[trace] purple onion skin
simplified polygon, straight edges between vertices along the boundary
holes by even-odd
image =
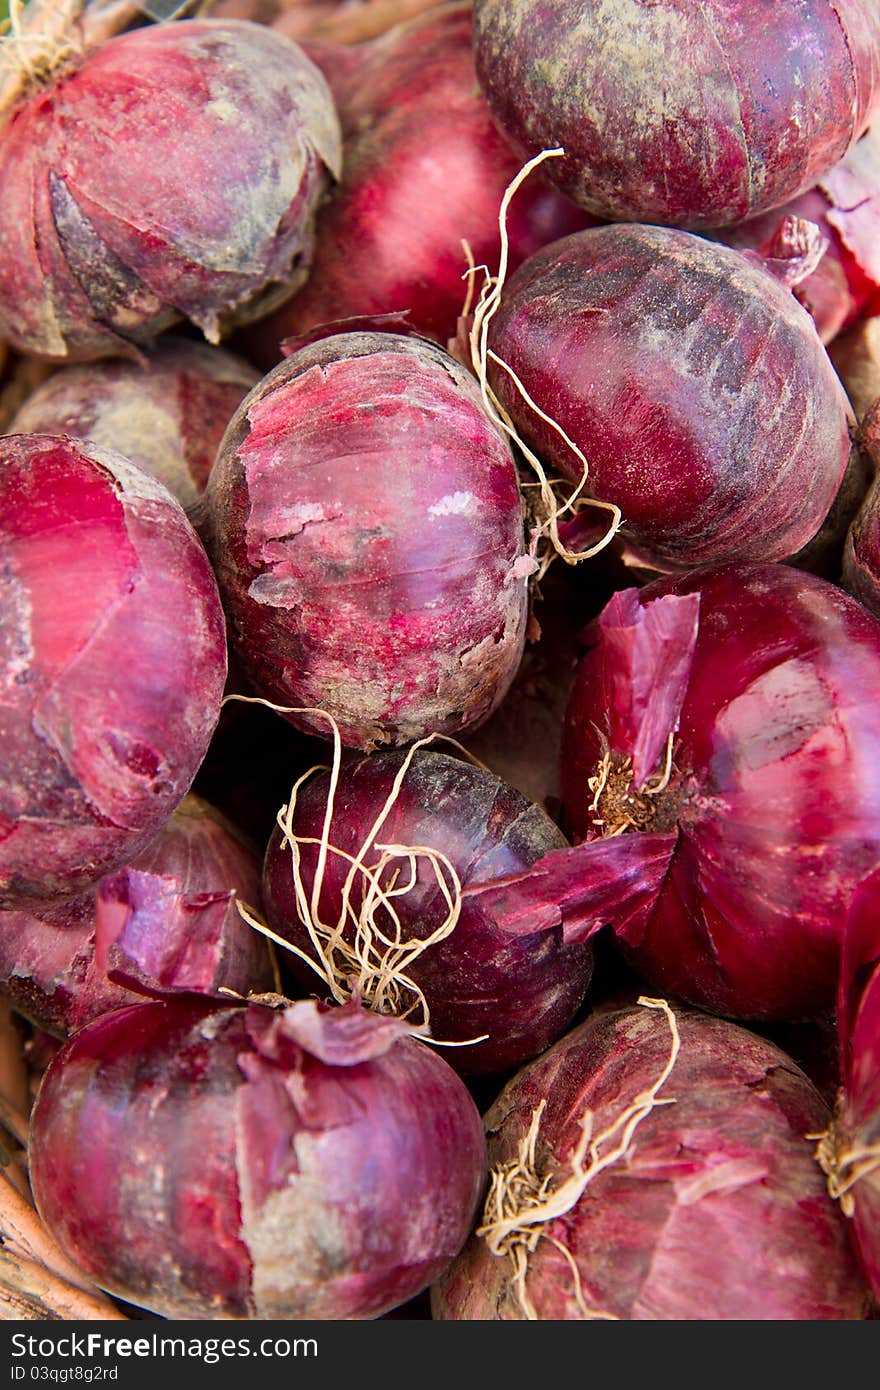
[[[25,910],[0,912],[0,988],[17,1010],[41,1028],[61,1038],[104,1013],[135,1002],[130,989],[107,978],[108,969],[118,970],[158,991],[212,992],[224,987],[243,994],[272,988],[272,975],[264,942],[239,916],[237,898],[259,909],[260,869],[255,857],[209,804],[189,794],[156,840],[126,868],[100,882],[97,889],[38,912]]]
[[[459,875],[463,891],[461,915],[451,935],[430,947],[407,972],[423,991],[428,1002],[432,1035],[440,1040],[459,1042],[489,1034],[487,1041],[449,1051],[448,1062],[464,1072],[502,1072],[549,1047],[571,1021],[584,998],[592,972],[592,951],[588,943],[566,944],[561,926],[546,926],[539,913],[507,932],[493,913],[492,896],[472,889],[526,871],[548,852],[565,847],[565,838],[545,812],[494,776],[442,753],[419,751],[403,781],[398,798],[376,838],[379,843],[431,846],[446,855]],[[339,849],[356,854],[390,791],[405,754],[391,750],[347,764],[342,771],[329,838]],[[269,842],[264,866],[263,899],[271,928],[303,950],[311,951],[308,935],[297,919],[289,850],[277,827]],[[443,922],[448,911],[432,872],[422,863],[414,890],[394,900],[405,938],[425,938]],[[297,835],[320,837],[329,785],[326,773],[313,778],[300,790],[293,826]],[[349,862],[331,855],[320,904],[322,921],[336,923]],[[309,897],[314,880],[316,850],[302,847],[302,877]],[[307,990],[319,988],[316,974],[292,955],[288,962]],[[379,858],[375,851],[367,855],[368,864]]]
[[[838,1027],[842,1064],[842,1085],[835,1122],[835,1131],[839,1152],[880,1146],[880,870],[865,879],[854,898],[845,930],[838,1008]],[[853,1238],[864,1269],[876,1297],[880,1300],[880,1165],[866,1171],[850,1189]]]
[[[272,371],[248,396],[230,423],[207,488],[209,546],[230,624],[230,634],[245,673],[258,693],[284,706],[323,708],[338,721],[345,743],[366,750],[386,742],[404,743],[430,732],[456,733],[489,717],[513,679],[524,645],[527,590],[515,567],[523,552],[522,513],[515,466],[508,446],[485,416],[473,378],[436,345],[391,333],[340,333],[304,348]],[[328,722],[306,715],[291,717],[298,726],[328,737]]]
[[[161,341],[139,362],[119,360],[60,369],[31,394],[10,423],[9,433],[72,435],[120,453],[164,484],[189,514],[202,494],[223,433],[238,404],[259,376],[246,362],[220,349],[183,339],[170,338]]]
[[[114,355],[152,337],[180,318],[188,319],[216,343],[226,317],[255,312],[259,302],[309,264],[314,211],[326,184],[326,168],[339,173],[340,135],[332,98],[321,74],[294,43],[257,24],[190,20],[141,28],[119,36],[89,53],[79,66],[28,96],[5,124],[0,162],[5,212],[0,233],[0,334],[19,349],[46,358],[76,361]]]
[[[666,0],[476,0],[475,51],[480,84],[503,131],[525,157],[562,145],[567,157],[550,161],[547,176],[572,199],[600,218],[700,228],[727,225],[783,204],[815,184],[823,172],[838,162],[866,128],[880,105],[880,16],[872,0],[811,0],[804,4],[755,6],[752,0],[709,0],[699,6]]]
[[[190,786],[217,721],[226,671],[225,631],[217,587],[204,551],[179,505],[162,486],[120,456],[90,444],[48,437],[6,436],[0,444],[0,909],[25,909],[86,890],[104,875],[132,861],[160,831]]]
[[[851,448],[848,401],[806,312],[771,274],[729,249],[668,228],[612,226],[576,233],[532,256],[509,282],[489,333],[489,347],[511,367],[541,410],[562,426],[589,461],[588,492],[623,509],[624,533],[660,569],[681,569],[733,559],[774,560],[790,557],[818,531],[841,481]],[[551,467],[580,482],[583,466],[557,433],[530,409],[505,372],[490,363],[490,383],[525,439]]]
[[[735,1025],[697,1013],[676,1011],[682,1049],[660,1096],[674,1097],[674,1104],[657,1106],[637,1127],[628,1154],[595,1177],[570,1213],[545,1228],[576,1260],[587,1308],[625,1320],[854,1320],[866,1317],[868,1298],[849,1245],[845,1222],[827,1194],[807,1136],[826,1126],[830,1112],[816,1089],[795,1063],[775,1046]],[[540,1175],[566,1180],[585,1111],[594,1112],[593,1135],[603,1133],[639,1093],[651,1089],[670,1053],[670,1030],[662,1015],[642,1008],[596,1013],[513,1079],[486,1115],[490,1169],[515,1157],[539,1101],[546,1099],[537,1148]],[[508,1257],[496,1255],[475,1235],[433,1291],[433,1317],[448,1320],[507,1320],[523,1318]],[[579,1320],[572,1273],[563,1255],[545,1239],[529,1257],[526,1291],[540,1319]]]
[[[172,1318],[373,1319],[420,1292],[447,1266],[466,1238],[485,1179],[485,1146],[479,1115],[463,1084],[440,1057],[405,1034],[405,1026],[352,1007],[323,1014],[310,1002],[276,1014],[260,1006],[225,1009],[194,1000],[138,1005],[106,1016],[82,1030],[63,1048],[47,1073],[33,1114],[30,1149],[31,1180],[41,1218],[61,1247],[101,1286],[130,1302]]]
[[[475,263],[497,271],[500,253],[499,208],[505,191],[521,164],[497,129],[476,83],[472,55],[470,6],[454,5],[395,29],[377,42],[339,50],[333,45],[313,52],[335,96],[344,131],[343,179],[317,217],[315,258],[308,283],[282,307],[247,333],[248,352],[268,367],[279,360],[281,340],[337,319],[406,310],[412,328],[444,344],[455,336],[465,300],[467,263],[462,241],[467,240]],[[541,246],[593,221],[537,176],[520,191],[508,215],[511,263],[515,266]]]
[[[674,746],[675,773],[669,791],[679,839],[653,911],[623,938],[628,955],[651,987],[719,1013],[745,1018],[791,1020],[817,1016],[833,1007],[845,915],[858,882],[880,859],[880,625],[855,600],[821,579],[786,567],[730,566],[655,583],[637,594],[643,612],[665,596],[699,594],[699,624]],[[595,625],[589,636],[593,644],[579,667],[565,720],[562,757],[563,798],[573,834],[593,838],[600,832],[590,821],[588,781],[601,757],[598,730],[610,733],[611,748],[625,754],[632,749],[620,712],[637,689],[624,682],[615,696],[610,683],[620,653]],[[657,724],[660,747],[674,723]]]
[[[880,617],[880,486],[876,477],[848,531],[843,554],[843,584],[875,617]],[[860,441],[876,472],[880,459],[880,398],[865,414],[860,427]]]

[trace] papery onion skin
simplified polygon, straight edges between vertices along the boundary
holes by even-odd
[[[86,439],[120,453],[164,484],[189,514],[202,494],[226,425],[246,392],[258,381],[258,373],[241,359],[221,349],[184,339],[164,338],[139,362],[116,360],[59,369],[29,396],[9,424],[8,433],[68,435]]]
[[[476,84],[471,47],[471,6],[454,5],[391,32],[384,40],[354,52],[313,51],[336,96],[344,133],[343,179],[319,214],[314,265],[307,285],[271,316],[252,328],[246,336],[248,353],[268,367],[279,361],[281,340],[340,318],[406,311],[412,328],[444,344],[455,336],[467,293],[465,240],[476,266],[487,265],[495,274],[500,256],[499,211],[504,193],[521,164],[497,129]],[[544,244],[593,221],[536,175],[519,190],[507,218],[511,265],[517,265]]]
[[[538,408],[565,430],[590,465],[585,491],[622,508],[625,534],[660,569],[682,569],[731,559],[776,560],[792,555],[818,531],[841,481],[850,451],[849,404],[806,312],[770,273],[727,248],[673,229],[623,225],[592,229],[571,235],[534,255],[511,279],[489,328],[489,348],[513,370]],[[489,362],[489,381],[523,437],[545,462],[576,482],[582,479],[582,463],[556,431],[529,407],[505,370]]]
[[[505,930],[493,912],[491,882],[524,872],[550,851],[562,849],[567,841],[545,812],[491,774],[441,752],[420,749],[401,783],[400,792],[373,843],[432,847],[448,858],[458,874],[463,891],[460,917],[451,935],[429,947],[406,972],[426,995],[432,1036],[456,1044],[489,1035],[486,1041],[450,1050],[447,1061],[464,1072],[502,1072],[541,1052],[563,1032],[583,1000],[592,974],[592,952],[588,943],[566,942],[561,923],[546,923],[546,913],[534,912],[531,927],[522,922],[515,933]],[[341,773],[328,840],[349,855],[358,853],[404,762],[404,753],[390,750],[347,764]],[[277,827],[267,847],[262,890],[268,922],[274,931],[314,957],[306,929],[298,923],[290,850]],[[427,937],[441,925],[449,911],[434,874],[423,861],[419,867],[417,888],[393,899],[404,939]],[[292,825],[296,836],[320,838],[330,778],[324,773],[311,778],[300,790]],[[319,905],[321,921],[336,924],[350,861],[331,854]],[[303,887],[311,901],[316,865],[316,847],[305,844],[300,850]],[[314,993],[326,988],[304,963],[291,956],[289,962],[303,986]],[[359,878],[351,903],[356,912],[363,902],[363,880]],[[403,990],[404,1008],[417,1003],[414,994]],[[397,864],[405,882],[411,873],[404,859]],[[364,862],[375,864],[379,853],[371,847]],[[487,892],[474,895],[473,888],[486,884]],[[381,913],[379,919],[387,931],[390,921]]]
[[[326,183],[326,168],[339,172],[340,138],[333,102],[322,76],[297,46],[259,24],[187,20],[137,29],[94,49],[77,67],[26,97],[5,123],[0,142],[0,180],[4,189],[4,216],[0,234],[0,334],[22,350],[56,360],[88,360],[125,351],[127,345],[149,339],[181,317],[190,320],[215,342],[228,316],[256,312],[258,301],[308,264],[315,207]]]
[[[131,989],[108,978],[108,970],[121,970],[161,991],[213,992],[225,987],[243,995],[272,987],[272,973],[263,940],[240,918],[237,901],[260,907],[260,873],[257,859],[209,804],[189,793],[156,840],[127,867],[100,881],[96,889],[40,911],[0,911],[0,988],[17,1010],[39,1027],[61,1038],[107,1011],[134,1003]]]
[[[675,1009],[682,1048],[660,1096],[675,1103],[658,1105],[635,1129],[628,1154],[594,1178],[570,1214],[546,1225],[546,1235],[561,1242],[577,1262],[585,1306],[598,1314],[628,1320],[851,1320],[866,1317],[868,1300],[848,1242],[845,1223],[825,1191],[806,1135],[824,1128],[829,1112],[818,1092],[791,1059],[773,1045],[728,1022]],[[539,1177],[552,1176],[554,1188],[568,1178],[583,1115],[592,1110],[594,1136],[609,1128],[632,1101],[657,1081],[670,1054],[670,1031],[661,1014],[644,1008],[596,1013],[510,1082],[486,1116],[490,1169],[514,1157],[540,1101],[546,1098],[537,1147]],[[509,1256],[497,1256],[475,1235],[433,1291],[433,1316],[445,1320],[523,1319]],[[547,1238],[528,1257],[525,1291],[539,1319],[580,1319],[571,1267]]]
[[[346,743],[359,748],[410,741],[428,732],[454,733],[488,718],[510,684],[522,653],[527,605],[526,582],[516,565],[523,555],[522,512],[513,455],[482,409],[477,388],[470,375],[435,345],[391,333],[339,333],[302,349],[262,380],[232,419],[209,481],[207,535],[237,654],[256,692],[283,706],[318,707],[336,719]],[[327,738],[329,724],[313,715],[291,716],[294,722]]]
[[[840,1176],[849,1181],[862,1168],[861,1176],[847,1190],[854,1242],[876,1298],[880,1298],[880,1064],[880,874],[879,870],[866,878],[854,897],[846,926],[838,1003],[838,1026],[842,1066],[842,1085],[832,1133],[837,1156],[875,1151],[859,1164],[844,1169]]]
[[[831,359],[844,384],[857,418],[861,420],[876,400],[880,399],[880,319],[872,318],[855,326],[829,345]]]
[[[42,1220],[62,1248],[100,1285],[129,1301],[171,1318],[374,1318],[419,1292],[448,1264],[466,1237],[485,1178],[485,1146],[478,1112],[460,1080],[436,1054],[406,1035],[406,1026],[351,1008],[322,1015],[312,1002],[275,1014],[264,1007],[231,1008],[192,1000],[133,1006],[106,1016],[82,1030],[62,1049],[44,1079],[31,1124],[30,1162],[35,1198]]]
[[[782,204],[814,185],[822,173],[838,162],[867,127],[880,102],[880,16],[871,0],[807,0],[806,4],[756,6],[749,0],[709,0],[698,7],[676,0],[572,0],[477,0],[475,7],[475,53],[480,83],[502,129],[526,158],[548,147],[564,146],[567,158],[554,162],[547,174],[565,193],[600,218],[700,228],[727,225]]]
[[[190,786],[217,721],[226,671],[225,630],[218,592],[207,558],[180,506],[162,486],[122,457],[91,444],[49,437],[7,436],[0,441],[0,710],[4,772],[0,782],[0,908],[21,908],[80,892],[135,857],[157,835]]]
[[[639,686],[622,671],[616,695],[609,682],[620,667],[620,642],[639,640],[641,615],[688,595],[699,596],[698,628],[674,742],[674,772],[665,806],[677,829],[678,842],[657,902],[638,930],[622,933],[626,952],[651,987],[719,1013],[745,1018],[792,1020],[820,1015],[833,1006],[844,917],[859,880],[880,860],[880,702],[880,624],[859,604],[832,584],[785,566],[728,566],[661,581],[613,600],[621,613],[603,638],[601,618],[588,635],[592,645],[578,669],[563,732],[562,773],[564,803],[573,834],[597,837],[587,779],[596,772],[602,753],[600,734],[610,735],[612,751],[631,753],[625,715],[627,699],[638,708]],[[654,721],[655,751],[643,775],[652,773],[675,718],[664,718]],[[624,621],[622,602],[632,610]]]
[[[721,240],[737,249],[759,251],[771,240],[785,214],[791,214],[815,223],[829,243],[817,268],[794,288],[794,294],[812,316],[822,341],[826,344],[860,319],[880,313],[880,125],[876,125],[851,148],[846,158],[823,176],[816,185],[789,204],[719,234]]]

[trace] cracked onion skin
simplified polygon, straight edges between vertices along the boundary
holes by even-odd
[[[59,369],[29,395],[9,424],[8,433],[70,435],[119,452],[163,483],[190,515],[202,494],[226,425],[240,402],[259,377],[257,372],[241,359],[207,344],[172,337],[161,340],[137,362],[117,359]]]
[[[226,673],[225,627],[217,587],[206,556],[182,509],[162,485],[119,455],[81,441],[35,436],[7,436],[0,439],[0,744],[4,769],[0,784],[0,909],[23,909],[82,891],[139,854],[160,831],[191,785],[217,721]]]
[[[627,1320],[858,1320],[867,1316],[868,1298],[848,1241],[846,1224],[825,1190],[807,1135],[824,1129],[830,1112],[815,1087],[785,1052],[742,1028],[695,1012],[675,1009],[682,1048],[660,1096],[675,1100],[658,1106],[635,1128],[628,1154],[596,1176],[569,1214],[546,1225],[546,1234],[564,1245],[576,1261],[586,1306],[599,1314]],[[515,1157],[540,1100],[547,1099],[537,1145],[539,1177],[553,1176],[553,1187],[568,1178],[583,1115],[592,1110],[594,1136],[611,1126],[634,1098],[655,1084],[670,1054],[670,1030],[656,1010],[630,1009],[597,1012],[509,1082],[486,1116],[490,1169]],[[445,1320],[522,1320],[510,1258],[495,1256],[475,1235],[432,1292],[433,1316]],[[572,1269],[548,1238],[529,1255],[525,1290],[540,1320],[579,1320]]]
[[[332,99],[322,75],[294,43],[255,23],[188,20],[139,28],[102,44],[46,85],[34,89],[10,112],[0,132],[0,182],[4,191],[4,215],[0,229],[0,335],[24,352],[55,360],[79,361],[122,354],[184,318],[215,342],[229,319],[251,316],[292,287],[292,276],[310,262],[313,216],[329,171],[339,172],[340,134]]]
[[[669,865],[652,910],[632,929],[617,933],[624,950],[651,988],[719,1013],[747,1019],[791,1020],[818,1016],[833,1009],[846,911],[861,880],[880,859],[880,623],[840,588],[790,566],[728,566],[660,580],[644,589],[617,595],[590,631],[566,714],[562,746],[563,799],[572,834],[610,845],[594,822],[588,780],[598,769],[604,733],[613,751],[626,755],[644,743],[646,728],[654,741],[636,785],[657,770],[668,734],[674,732],[673,778],[660,802],[675,840]],[[664,711],[650,703],[670,684],[668,664],[654,682],[680,622],[695,639],[681,667],[678,706]],[[666,628],[658,645],[642,645],[651,622]],[[637,855],[641,831],[623,834]]]
[[[361,749],[413,740],[430,732],[454,733],[485,720],[502,698],[516,672],[524,641],[528,589],[517,563],[523,555],[523,523],[516,471],[510,449],[484,413],[474,378],[435,344],[394,334],[363,332],[334,334],[298,351],[254,388],[231,421],[208,482],[206,534],[238,657],[256,692],[283,706],[316,707],[335,717],[346,743]],[[328,721],[307,714],[290,716],[298,726],[328,737]]]
[[[460,1045],[449,1051],[449,1065],[468,1073],[504,1072],[548,1047],[570,1023],[585,996],[592,972],[592,950],[587,941],[569,940],[562,923],[546,916],[553,895],[514,931],[506,930],[492,892],[492,882],[528,872],[544,855],[567,846],[565,838],[543,810],[489,772],[439,752],[420,749],[402,782],[398,795],[375,840],[381,843],[432,847],[452,862],[462,886],[461,912],[452,934],[428,948],[405,972],[425,993],[433,1037]],[[335,793],[329,843],[355,856],[388,796],[405,757],[402,751],[388,750],[346,764]],[[307,933],[299,923],[292,878],[291,851],[277,826],[266,850],[263,878],[263,899],[269,926],[308,954],[315,955]],[[393,899],[403,939],[428,937],[445,920],[448,910],[433,873],[421,864],[414,889]],[[292,828],[297,836],[320,838],[329,784],[328,773],[322,771],[300,788]],[[319,904],[322,922],[337,922],[350,860],[330,855]],[[300,851],[300,868],[307,897],[311,900],[316,866],[316,847],[304,844]],[[286,961],[308,992],[321,988],[316,973],[291,954]],[[357,913],[363,895],[356,892],[351,905]],[[379,858],[374,841],[366,862]],[[413,995],[403,992],[405,1007],[414,1002]],[[485,1036],[487,1040],[467,1046],[459,1044]]]
[[[42,1084],[31,1123],[30,1166],[35,1199],[42,1221],[60,1246],[98,1285],[128,1301],[171,1318],[376,1319],[425,1288],[445,1268],[466,1239],[485,1180],[485,1143],[478,1113],[462,1082],[440,1057],[408,1035],[407,1025],[350,1006],[326,1012],[309,1000],[278,1013],[259,1005],[231,1008],[191,999],[138,1005],[107,1015],[79,1031],[55,1058]]]
[[[586,491],[623,509],[623,532],[646,561],[660,569],[685,569],[728,560],[778,560],[793,555],[818,532],[841,482],[851,448],[849,403],[807,313],[769,271],[734,251],[683,231],[621,224],[569,235],[533,256],[510,280],[489,329],[489,347],[514,371],[537,406],[567,432],[589,462]],[[552,427],[535,415],[502,367],[489,363],[489,381],[523,437],[547,464],[580,483],[583,464]]]
[[[475,0],[475,54],[480,83],[502,130],[526,158],[552,147],[564,146],[566,159],[551,161],[546,174],[560,189],[594,215],[607,220],[646,222],[697,229],[736,223],[788,201],[815,184],[822,173],[840,161],[880,107],[880,14],[873,0],[805,0],[757,5],[749,0],[587,0]]]

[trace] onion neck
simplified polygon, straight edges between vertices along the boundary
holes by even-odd
[[[29,0],[26,6],[19,0],[12,0],[0,48],[0,120],[4,119],[36,89],[51,84],[62,74],[79,65],[88,53],[143,16],[137,0],[49,0]]]

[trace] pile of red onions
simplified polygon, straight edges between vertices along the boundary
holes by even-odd
[[[827,1174],[830,1193],[840,1200],[842,1209],[851,1220],[854,1241],[875,1296],[880,1297],[880,870],[867,877],[854,897],[844,937],[838,1016],[842,1081],[837,1113],[817,1153]]]
[[[107,977],[110,971],[154,993],[186,991],[209,993],[225,988],[241,994],[270,989],[273,982],[265,945],[239,915],[238,900],[258,908],[260,899],[259,866],[254,856],[210,805],[190,793],[155,841],[124,869],[100,881],[95,890],[40,910],[0,911],[0,985],[17,1010],[45,1030],[61,1037],[106,1012],[133,1003],[131,990]]]
[[[410,760],[396,749],[345,764],[335,786],[326,840],[332,848],[325,865],[318,857],[330,790],[330,773],[318,772],[299,789],[291,818],[283,814],[267,848],[262,893],[269,926],[315,962],[315,970],[295,955],[288,959],[307,991],[321,989],[316,970],[333,964],[324,981],[339,998],[357,982],[366,1003],[430,1026],[431,1034],[442,1042],[484,1041],[449,1051],[448,1062],[467,1072],[500,1072],[517,1065],[550,1045],[571,1021],[586,992],[592,970],[592,951],[585,941],[593,921],[588,910],[565,901],[560,878],[547,875],[542,859],[553,851],[561,875],[566,840],[547,814],[488,772],[440,752],[422,749]],[[523,885],[522,913],[512,928],[508,923],[511,898],[537,863],[536,902]],[[313,930],[322,927],[323,963],[299,915],[294,866]],[[379,940],[365,907],[376,883],[390,894],[374,919],[386,940]],[[394,962],[409,984],[398,988],[381,984],[383,962]],[[328,944],[338,921],[348,922],[343,937],[352,950],[339,952]],[[439,934],[450,917],[454,926],[418,952],[418,943]],[[353,856],[365,865],[364,871],[349,875]],[[396,847],[379,871],[384,844]],[[398,949],[401,942],[416,948],[411,955]],[[431,860],[424,847],[440,855]]]
[[[880,107],[880,12],[873,0],[805,0],[801,3],[754,6],[753,0],[705,0],[697,6],[675,0],[521,0],[475,0],[476,63],[481,85],[503,130],[525,156],[562,145],[567,156],[548,167],[548,175],[568,196],[601,218],[712,228],[739,221],[782,204],[813,186],[865,130]]]
[[[655,875],[658,831],[667,842],[667,872],[649,913],[617,930],[628,954],[652,987],[721,1013],[747,1018],[798,1019],[833,1007],[843,921],[855,888],[880,859],[880,625],[862,606],[831,584],[786,566],[730,566],[660,581],[643,590],[618,592],[586,635],[589,648],[579,667],[565,720],[562,757],[562,795],[571,828],[602,856],[608,846],[628,845],[632,873],[648,850]]]
[[[840,483],[850,451],[848,402],[806,312],[768,270],[731,250],[687,233],[661,228],[614,225],[576,233],[534,255],[512,278],[488,327],[491,386],[525,442],[565,477],[582,480],[582,460],[560,433],[559,426],[589,463],[586,492],[622,508],[625,536],[659,569],[679,569],[731,559],[776,560],[793,555],[820,527]]]
[[[257,693],[285,707],[298,707],[294,721],[327,737],[328,727],[313,706],[334,717],[346,743],[362,749],[413,740],[429,732],[455,733],[488,717],[512,681],[523,649],[527,601],[522,512],[515,465],[509,448],[483,411],[477,385],[465,370],[434,344],[389,333],[338,333],[301,349],[254,388],[231,421],[208,483],[208,542],[238,656]]]
[[[493,1188],[480,1229],[434,1290],[434,1316],[442,1319],[809,1320],[860,1319],[868,1302],[847,1238],[845,1223],[825,1191],[806,1136],[825,1127],[829,1110],[807,1077],[776,1047],[730,1023],[686,1011],[673,1014],[681,1049],[662,1010],[642,1007],[596,1013],[510,1082],[486,1115]]]
[[[258,374],[244,361],[210,345],[171,337],[161,340],[137,362],[118,360],[58,369],[28,397],[9,424],[9,433],[67,435],[87,439],[105,449],[115,450],[162,482],[189,513],[202,494],[226,425],[246,392],[254,385]]]
[[[880,122],[852,147],[845,159],[824,175],[816,186],[789,204],[719,234],[720,239],[739,250],[753,250],[773,257],[781,226],[789,216],[808,220],[819,228],[827,245],[818,266],[793,289],[796,297],[810,313],[825,344],[855,322],[880,313]]]
[[[0,334],[14,346],[49,358],[83,360],[124,352],[131,343],[150,338],[183,317],[216,342],[226,319],[269,307],[267,296],[289,293],[309,262],[314,211],[326,183],[326,169],[339,173],[340,137],[333,102],[322,76],[294,43],[257,24],[190,20],[135,29],[61,65],[53,81],[19,95],[0,130],[0,181],[4,190],[4,214],[0,237]]]
[[[19,908],[84,891],[103,875],[129,863],[154,839],[190,787],[217,721],[226,670],[224,622],[217,589],[207,558],[181,508],[163,486],[120,456],[91,444],[52,437],[7,436],[0,439],[0,723],[5,773],[0,784],[0,908]]]
[[[170,1318],[375,1318],[419,1292],[439,1275],[466,1239],[485,1180],[485,1146],[478,1113],[462,1082],[440,1057],[408,1035],[407,1025],[351,1007],[326,1011],[307,1001],[277,1013],[258,1005],[224,1008],[211,1001],[190,1000],[136,1005],[104,1016],[78,1032],[49,1067],[33,1113],[29,1163],[34,1194],[43,1223],[65,1253],[102,1288]]]
[[[315,259],[308,283],[291,301],[247,333],[248,350],[268,367],[278,362],[280,340],[337,319],[406,310],[411,327],[445,344],[454,335],[466,296],[466,241],[475,265],[496,270],[500,253],[498,215],[502,197],[520,163],[496,128],[476,84],[472,57],[470,5],[457,4],[396,29],[377,42],[354,50],[316,49],[313,56],[326,75],[338,104],[344,137],[343,178],[318,217]],[[511,261],[515,265],[549,241],[585,225],[589,219],[536,177],[514,199],[508,221]]]

